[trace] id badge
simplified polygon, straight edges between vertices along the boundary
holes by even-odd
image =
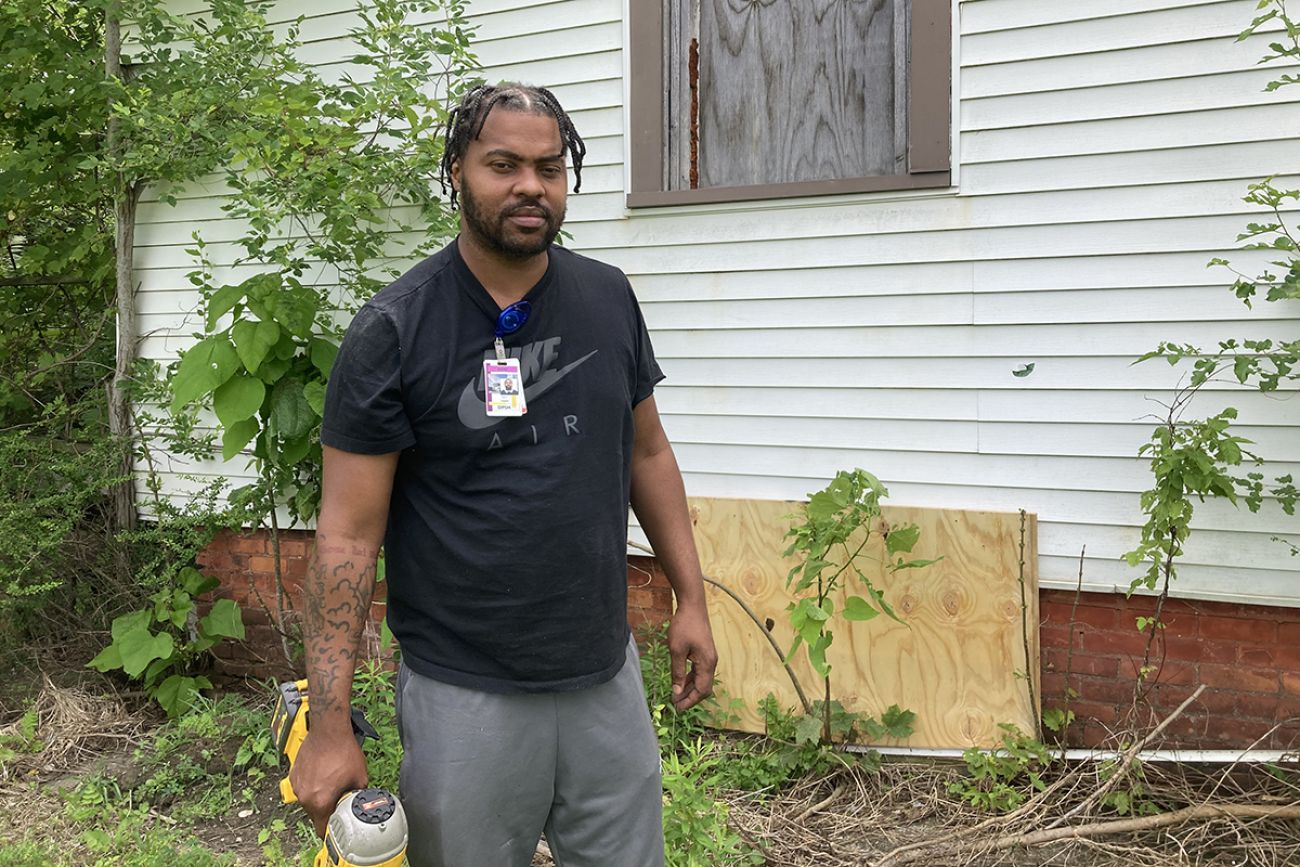
[[[527,412],[519,361],[516,357],[496,360],[490,359],[484,361],[484,373],[486,413],[489,417],[501,417],[522,416]]]

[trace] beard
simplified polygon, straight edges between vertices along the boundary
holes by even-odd
[[[459,194],[461,210],[466,226],[483,247],[508,259],[517,260],[528,259],[545,251],[557,236],[563,223],[566,212],[563,206],[558,214],[540,202],[525,202],[504,208],[497,213],[490,213],[480,205],[469,185],[463,182]],[[507,221],[514,213],[525,211],[541,215],[546,223],[536,231],[531,233],[525,233],[511,227]]]

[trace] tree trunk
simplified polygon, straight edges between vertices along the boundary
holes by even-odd
[[[116,173],[114,194],[115,206],[115,240],[117,336],[114,374],[108,390],[110,432],[123,443],[122,471],[126,479],[113,490],[113,511],[115,528],[119,530],[133,529],[136,524],[135,493],[133,470],[134,435],[131,411],[125,388],[136,359],[137,344],[133,255],[136,205],[139,197],[138,187],[120,171]],[[121,60],[120,5],[112,2],[105,12],[105,73],[110,78],[125,81]],[[115,160],[121,155],[121,133],[119,120],[110,114],[107,133],[107,149],[110,159]]]

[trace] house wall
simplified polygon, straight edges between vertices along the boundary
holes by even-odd
[[[509,0],[472,2],[486,78],[519,77],[553,86],[590,147],[582,194],[572,198],[569,224],[575,249],[622,267],[633,280],[668,378],[656,394],[692,495],[800,498],[842,467],[863,466],[883,477],[898,503],[958,508],[1025,509],[1040,515],[1040,573],[1044,586],[1073,587],[1085,545],[1084,586],[1095,591],[1127,586],[1134,573],[1117,558],[1136,543],[1146,468],[1135,454],[1183,371],[1159,363],[1130,364],[1162,338],[1212,345],[1222,336],[1294,336],[1298,305],[1262,304],[1252,313],[1230,296],[1226,271],[1204,267],[1213,256],[1231,254],[1242,227],[1259,216],[1240,201],[1247,183],[1266,174],[1300,174],[1300,88],[1261,91],[1277,70],[1255,68],[1269,37],[1233,42],[1255,5],[1249,2],[1131,3],[1045,4],[1032,0],[973,0],[958,7],[956,192],[859,196],[628,211],[624,208],[623,7],[620,0],[577,0],[540,4]],[[144,354],[166,361],[191,340],[190,232],[201,230],[218,265],[230,259],[238,227],[218,218],[215,187],[194,186],[177,207],[144,204],[137,252]],[[1271,504],[1258,516],[1212,501],[1199,506],[1176,594],[1290,606],[1300,600],[1296,560],[1270,538],[1296,525]],[[1300,400],[1263,398],[1222,385],[1199,398],[1193,411],[1211,414],[1229,403],[1241,409],[1241,430],[1281,472],[1300,470]],[[309,56],[323,63],[346,52],[336,38],[349,24],[345,0],[302,3],[282,2],[285,13],[304,13]],[[176,463],[176,471],[231,475],[238,465]],[[169,490],[185,491],[194,483],[173,476]],[[1033,374],[1019,379],[1011,371],[1031,361]]]
[[[488,78],[522,78],[554,88],[589,145],[582,192],[570,201],[571,247],[626,270],[639,296],[667,379],[656,394],[691,495],[780,499],[802,497],[843,467],[862,466],[881,476],[900,505],[1031,511],[1039,516],[1040,583],[1049,590],[1073,590],[1082,558],[1084,591],[1108,594],[1127,587],[1136,572],[1118,560],[1138,539],[1140,493],[1150,481],[1136,453],[1184,372],[1160,362],[1131,363],[1162,339],[1208,345],[1235,335],[1294,339],[1300,319],[1297,304],[1259,304],[1250,312],[1230,295],[1230,274],[1205,263],[1223,255],[1253,274],[1260,257],[1235,251],[1237,233],[1262,215],[1240,201],[1248,183],[1269,174],[1300,176],[1300,87],[1263,92],[1279,68],[1257,68],[1271,35],[1234,42],[1255,9],[1251,0],[1045,3],[1040,0],[970,0],[955,6],[955,190],[908,194],[871,194],[628,211],[625,206],[625,0],[476,0],[477,48]],[[1269,502],[1258,516],[1216,500],[1198,505],[1175,596],[1187,600],[1293,607],[1300,604],[1300,563],[1271,537],[1295,532],[1295,521]],[[216,187],[195,186],[176,207],[144,203],[137,255],[145,355],[165,360],[189,342],[195,298],[185,279],[191,230],[202,229],[219,264],[239,228],[217,217]],[[1236,405],[1242,434],[1255,441],[1272,474],[1300,471],[1300,402],[1293,393],[1270,398],[1215,383],[1193,405],[1197,415]],[[325,65],[348,53],[336,38],[347,27],[349,0],[291,1],[280,8],[304,16],[310,57]],[[230,465],[176,463],[167,490],[180,495],[205,476],[232,474]],[[1274,667],[1293,675],[1296,663],[1274,658]],[[1020,379],[1011,372],[1032,361],[1034,372]]]

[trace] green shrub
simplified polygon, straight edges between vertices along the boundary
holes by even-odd
[[[672,867],[714,867],[718,865],[763,864],[762,856],[752,850],[728,823],[729,806],[715,796],[719,781],[719,770],[722,760],[715,747],[698,738],[683,745],[681,751],[664,753],[663,762],[664,812],[663,819],[667,866]]]
[[[106,489],[121,480],[121,446],[112,439],[69,440],[41,425],[0,432],[0,542],[0,619],[24,618],[41,609],[56,590],[79,594],[86,601],[94,600],[96,582],[112,574],[113,545],[106,538]]]
[[[1019,806],[1035,791],[1042,791],[1047,787],[1041,776],[1054,760],[1053,753],[1047,746],[1010,724],[1002,724],[1002,746],[991,750],[969,749],[962,754],[970,777],[949,784],[949,791],[978,809],[993,811],[1009,811]]]
[[[245,633],[239,606],[230,599],[218,599],[203,617],[197,617],[198,596],[219,586],[218,580],[201,574],[197,569],[188,566],[181,571],[179,585],[161,588],[150,597],[151,607],[121,615],[112,622],[111,643],[87,664],[103,672],[122,669],[129,677],[142,679],[145,690],[159,702],[171,717],[178,717],[194,705],[201,689],[213,686],[206,677],[189,673],[195,663],[223,638],[243,638]]]
[[[671,659],[667,642],[667,624],[641,628],[638,636],[641,649],[640,665],[647,701],[662,751],[666,753],[683,750],[703,734],[718,712],[717,701],[711,698],[684,711],[678,711],[672,706],[671,691]]]
[[[240,526],[241,513],[217,506],[225,480],[217,478],[179,507],[156,493],[151,504],[153,520],[118,536],[128,547],[134,578],[109,611],[113,617],[108,642],[87,665],[102,672],[121,671],[140,684],[174,719],[186,713],[211,684],[203,674],[211,662],[211,650],[224,639],[245,637],[241,609],[232,599],[218,598],[201,617],[198,600],[219,586],[216,578],[202,574],[195,565],[200,553],[222,528]]]
[[[385,668],[381,662],[367,659],[361,662],[354,677],[353,702],[364,714],[379,736],[378,741],[368,740],[364,746],[371,785],[396,792],[398,783],[403,752],[397,725],[394,701],[396,674]]]

